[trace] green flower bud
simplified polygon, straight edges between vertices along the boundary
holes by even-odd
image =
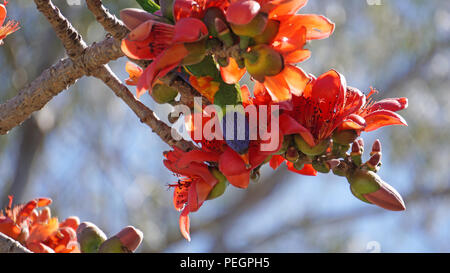
[[[158,83],[153,86],[151,95],[155,101],[156,102],[160,104],[168,103],[172,101],[176,98],[178,94],[177,90],[163,83]]]
[[[333,134],[332,138],[334,143],[337,143],[342,145],[346,145],[351,143],[357,139],[358,135],[357,131],[355,130],[343,130],[341,131],[335,131]]]
[[[405,205],[402,198],[398,192],[391,186],[382,180],[375,172],[358,169],[353,173],[347,177],[350,184],[351,191],[356,197],[365,202],[371,203],[386,209],[394,211],[401,211],[406,209]]]
[[[250,51],[243,54],[245,62],[245,66],[252,77],[261,82],[263,82],[265,76],[273,76],[279,74],[283,70],[284,66],[284,62],[282,56],[276,51],[267,45],[261,44],[262,45],[257,45],[251,48]]]
[[[266,27],[263,32],[259,35],[258,35],[252,38],[256,43],[257,44],[267,44],[271,43],[278,33],[280,22],[276,20],[270,19],[269,19],[267,23]]]
[[[81,252],[86,253],[97,253],[100,246],[107,238],[103,231],[94,224],[89,222],[84,222],[79,225],[77,232],[77,238],[79,245],[80,243],[80,248]]]
[[[297,147],[301,152],[307,155],[311,156],[315,156],[324,154],[331,143],[331,140],[329,139],[324,140],[317,144],[316,146],[312,147],[307,144],[303,138],[299,135],[295,135],[294,140]]]
[[[351,190],[354,195],[362,201],[370,203],[363,195],[375,192],[380,189],[381,185],[381,179],[374,173],[370,171],[366,171],[358,169],[346,178],[349,180]]]
[[[254,37],[259,35],[262,34],[266,27],[268,20],[268,15],[263,13],[259,13],[248,24],[244,25],[239,25],[230,23],[230,25],[234,33],[240,36]]]

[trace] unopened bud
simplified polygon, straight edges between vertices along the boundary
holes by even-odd
[[[178,94],[177,90],[161,82],[159,82],[153,86],[151,95],[155,102],[159,104],[169,103],[170,102],[174,100]]]
[[[114,236],[117,237],[121,241],[122,245],[132,252],[136,250],[139,246],[141,243],[143,239],[143,234],[140,230],[135,228],[132,226],[128,226],[123,229],[116,235]]]
[[[89,222],[83,222],[78,226],[77,233],[77,238],[79,245],[80,243],[80,248],[81,252],[86,253],[96,253],[101,245],[107,238],[104,232],[100,229],[94,224]]]
[[[350,153],[353,162],[354,162],[356,166],[360,166],[362,163],[363,146],[361,146],[361,144],[359,140],[353,142],[351,154]]]
[[[292,146],[288,148],[285,154],[285,158],[289,161],[294,163],[295,162],[299,159],[299,155],[298,150],[294,147]]]
[[[270,19],[268,20],[265,30],[261,34],[254,37],[253,36],[254,41],[258,44],[267,44],[271,43],[278,33],[279,30],[280,22],[276,20]]]
[[[135,251],[138,247],[142,241],[143,235],[141,231],[131,226],[128,226],[120,231],[119,233],[103,242],[100,246],[98,252],[101,253],[129,253]]]
[[[260,171],[259,169],[256,169],[252,170],[252,171],[250,175],[250,179],[251,179],[253,183],[258,183],[260,179],[261,176]]]
[[[396,211],[405,210],[405,206],[403,201],[401,197],[396,190],[386,183],[375,173],[371,171],[357,170],[347,178],[349,182],[351,190],[354,195],[362,201],[374,204],[386,209]]]
[[[283,59],[281,55],[276,51],[267,45],[261,44],[262,45],[257,45],[251,48],[249,52],[244,53],[245,62],[245,66],[252,77],[261,82],[263,82],[265,76],[274,76],[278,74],[283,70],[284,66]]]
[[[372,156],[377,153],[381,153],[381,144],[380,140],[377,139],[373,144],[371,153],[369,154]]]
[[[358,135],[358,134],[356,130],[343,130],[339,131],[335,131],[332,137],[334,143],[339,143],[337,144],[345,145],[353,142],[357,139]]]
[[[372,171],[378,171],[379,168],[381,164],[381,157],[382,157],[381,153],[376,153],[371,156],[371,157],[366,163],[367,167]]]

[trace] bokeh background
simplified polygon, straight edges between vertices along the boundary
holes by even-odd
[[[445,0],[311,0],[301,12],[324,14],[336,23],[336,30],[330,39],[311,42],[312,58],[300,65],[306,71],[318,75],[332,68],[346,75],[348,84],[367,92],[371,85],[381,91],[375,98],[394,97],[409,97],[409,108],[401,113],[409,123],[409,127],[389,127],[362,136],[368,146],[378,137],[383,143],[383,166],[379,175],[403,194],[407,207],[406,212],[389,212],[359,201],[351,195],[347,181],[331,174],[306,177],[287,172],[284,167],[277,171],[264,166],[261,181],[244,190],[229,187],[222,198],[206,202],[198,213],[191,214],[192,243],[188,243],[181,237],[178,227],[178,213],[172,208],[172,193],[166,185],[177,180],[162,164],[162,152],[170,148],[139,121],[129,108],[97,79],[84,78],[58,96],[26,122],[0,138],[0,206],[5,207],[8,195],[13,193],[15,202],[24,202],[40,195],[53,198],[52,212],[61,219],[73,215],[95,223],[109,235],[113,235],[126,225],[133,225],[144,231],[145,239],[139,251],[146,252],[450,252],[450,185],[449,181],[450,131],[450,2]],[[0,50],[0,103],[12,97],[43,70],[65,56],[62,45],[45,19],[30,0],[10,0],[8,7],[10,18],[21,21],[21,30],[7,38]],[[68,5],[67,0],[53,0],[89,43],[104,39],[105,33],[81,0],[81,5]],[[138,6],[133,0],[103,1],[116,15],[121,8]],[[126,59],[111,62],[112,69],[123,79],[127,78],[124,68]],[[145,95],[143,101],[165,119],[168,108],[156,105]]]

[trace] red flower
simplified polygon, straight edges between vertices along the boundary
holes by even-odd
[[[203,22],[195,18],[183,18],[178,21],[175,26],[157,21],[152,14],[141,12],[134,10],[122,10],[121,16],[127,26],[131,31],[126,39],[122,39],[122,51],[129,57],[133,59],[154,60],[143,72],[137,83],[137,95],[138,97],[148,90],[151,92],[155,80],[165,75],[170,71],[180,65],[184,64],[195,63],[199,61],[198,56],[189,56],[188,44],[194,47],[204,47],[204,45],[195,43],[207,36],[208,31]]]
[[[295,134],[300,134],[308,145],[312,147],[318,144],[323,140],[328,139],[336,128],[342,124],[347,117],[357,111],[365,102],[365,98],[363,94],[355,89],[348,89],[346,85],[345,77],[334,70],[332,70],[313,80],[306,86],[303,96],[294,96],[290,102],[290,110],[285,111],[280,117],[280,127],[284,135]]]
[[[180,230],[183,236],[190,242],[189,227],[189,213],[197,211],[204,202],[218,181],[210,171],[207,165],[201,161],[208,160],[212,161],[217,160],[214,154],[197,150],[186,153],[174,146],[174,150],[169,152],[165,153],[164,165],[170,170],[179,176],[180,178],[177,184],[169,185],[175,188],[173,200],[175,209],[182,212],[179,219]]]
[[[228,6],[230,1],[226,0],[175,0],[173,8],[174,18],[177,21],[183,18],[193,18],[191,17],[202,19],[206,10],[211,7],[215,7],[219,8],[223,10]]]
[[[343,123],[340,129],[353,129],[359,131],[364,131],[369,132],[388,125],[402,125],[407,126],[407,123],[404,118],[394,112],[408,108],[408,99],[404,97],[400,98],[388,98],[376,102],[370,97],[377,92],[372,88],[370,92],[366,97],[367,102],[352,116]]]
[[[38,198],[30,201],[24,205],[18,205],[12,208],[12,198],[10,195],[10,202],[4,213],[0,211],[0,232],[5,234],[18,241],[33,252],[48,253],[58,252],[56,253],[79,252],[79,249],[76,236],[76,230],[79,224],[79,217],[70,217],[60,224],[57,218],[51,218],[50,208],[46,207],[52,203],[51,199],[45,198]],[[40,211],[36,210],[40,207],[44,208]]]
[[[254,39],[258,40],[262,39],[261,43],[264,43],[264,39],[270,39],[263,45],[259,45],[249,48],[248,62],[246,64],[247,69],[254,78],[264,84],[274,101],[283,101],[291,99],[291,93],[297,95],[301,95],[309,78],[304,72],[293,65],[303,61],[310,57],[310,51],[304,48],[307,41],[317,39],[324,39],[331,35],[334,30],[334,24],[326,17],[312,14],[304,15],[295,13],[306,4],[307,0],[277,0],[269,1],[265,0],[253,1],[244,0],[240,1],[234,1],[227,10],[227,20],[230,24],[239,26],[249,24],[261,14],[268,14],[267,24],[266,29],[273,28],[272,32],[277,31],[275,35],[256,36]],[[232,83],[238,82],[243,75],[243,71],[236,68],[236,64],[230,63],[230,65],[221,69],[222,75],[225,81]],[[254,67],[250,66],[252,56],[259,55],[270,56],[271,61]],[[280,67],[268,73],[269,68]]]
[[[5,7],[8,2],[4,0],[4,4],[0,4],[0,45],[4,44],[3,43],[3,39],[10,34],[16,31],[20,28],[18,22],[14,21],[9,21],[4,25],[3,25],[5,21],[7,13],[6,7]]]

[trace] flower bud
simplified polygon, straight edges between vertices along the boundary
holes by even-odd
[[[132,30],[136,28],[141,24],[149,20],[157,20],[158,17],[140,9],[132,8],[128,8],[120,11],[120,17],[123,22],[128,29]]]
[[[381,143],[379,139],[377,139],[373,144],[371,153],[369,154],[372,156],[377,153],[381,153]]]
[[[226,178],[220,171],[215,168],[214,168],[210,170],[213,175],[218,181],[218,182],[214,187],[209,194],[207,198],[207,200],[212,200],[219,197],[223,195],[229,183],[228,182]]]
[[[355,140],[353,143],[352,148],[351,155],[350,153],[353,162],[354,162],[355,165],[359,166],[362,164],[362,160],[363,148],[361,145],[361,143],[359,140]]]
[[[129,253],[135,251],[139,246],[142,241],[143,237],[143,233],[139,230],[131,226],[128,226],[121,230],[119,233],[105,241],[100,245],[98,252],[101,253]]]
[[[285,158],[289,161],[294,163],[299,160],[299,155],[298,150],[294,147],[292,146],[288,148],[285,154]]]
[[[260,173],[260,169],[258,168],[253,170],[252,169],[250,176],[251,181],[254,183],[258,183],[260,179],[261,175]]]
[[[266,26],[262,34],[252,37],[256,44],[270,44],[276,36],[278,34],[280,23],[279,21],[271,19],[269,19]]]
[[[358,135],[358,133],[354,130],[342,130],[340,131],[335,131],[333,134],[332,138],[334,143],[339,143],[337,144],[345,145],[353,142],[357,139]]]
[[[247,37],[254,37],[259,35],[263,33],[266,28],[267,22],[268,22],[268,18],[267,14],[262,13],[258,13],[253,19],[250,23],[243,25],[230,23],[231,28],[236,35]]]
[[[174,100],[178,94],[177,90],[165,84],[160,81],[159,81],[153,86],[151,95],[155,101],[156,102],[160,104],[168,103]]]
[[[366,166],[372,171],[378,171],[378,170],[381,165],[381,153],[376,153],[372,155],[370,159],[366,162]]]
[[[229,31],[228,27],[226,23],[226,19],[224,14],[222,10],[216,7],[212,7],[207,9],[203,18],[203,22],[204,22],[208,29],[209,34],[213,37],[218,37],[219,33],[224,31],[227,30]]]
[[[377,205],[383,208],[390,210],[396,211],[405,210],[405,206],[403,201],[401,197],[397,191],[389,185],[383,181],[378,175],[371,171],[367,171],[358,169],[353,173],[347,177],[350,184],[350,187],[353,194],[362,201]]]
[[[101,245],[107,238],[103,231],[98,228],[95,224],[88,222],[83,222],[78,226],[77,233],[77,238],[79,245],[80,243],[80,248],[81,252],[86,253],[96,253]]]
[[[300,135],[295,135],[294,140],[297,147],[301,152],[307,155],[312,156],[321,155],[325,153],[331,142],[330,139],[326,139],[322,141],[313,147],[309,146],[305,141]]]
[[[284,64],[282,56],[276,51],[267,45],[261,44],[262,45],[257,45],[251,48],[249,52],[244,53],[245,66],[252,77],[261,82],[263,82],[265,76],[273,76],[278,74],[284,69]]]

